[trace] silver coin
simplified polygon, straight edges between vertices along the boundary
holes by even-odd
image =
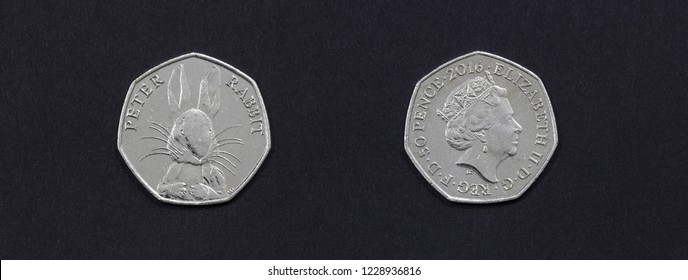
[[[536,75],[527,69],[511,61],[493,54],[477,51],[457,58],[432,71],[417,83],[409,106],[404,137],[405,148],[413,163],[434,188],[451,201],[469,203],[491,203],[515,199],[522,195],[541,173],[552,156],[558,142],[554,113],[544,85]]]
[[[258,87],[250,77],[228,64],[206,55],[191,53],[173,59],[159,65],[140,76],[130,86],[122,110],[118,131],[118,148],[124,160],[138,179],[155,197],[164,202],[188,205],[214,204],[230,200],[245,186],[256,172],[265,158],[271,146],[268,118]]]

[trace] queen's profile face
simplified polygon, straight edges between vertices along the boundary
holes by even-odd
[[[515,156],[517,152],[517,150],[519,135],[522,131],[522,127],[513,117],[513,111],[508,100],[504,100],[494,111],[495,117],[494,122],[490,128],[490,129],[485,130],[485,137],[487,150],[499,154],[500,157]]]
[[[468,80],[452,90],[440,114],[447,122],[447,127],[445,131],[445,139],[450,146],[463,153],[456,162],[457,165],[470,167],[477,171],[484,179],[493,183],[498,181],[496,171],[499,164],[506,158],[517,155],[518,141],[519,135],[522,131],[522,127],[513,117],[513,110],[507,98],[507,90],[495,84],[488,72],[487,78],[479,77]]]

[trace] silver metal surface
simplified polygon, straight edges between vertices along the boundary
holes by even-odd
[[[243,188],[257,171],[270,149],[270,135],[267,114],[257,85],[250,77],[226,63],[202,54],[191,53],[173,59],[153,68],[135,80],[129,88],[122,111],[118,131],[118,148],[127,165],[148,191],[161,201],[178,204],[191,205],[213,204],[230,200]]]
[[[404,141],[405,148],[413,163],[434,188],[451,201],[470,203],[490,203],[511,200],[520,197],[536,179],[548,163],[557,145],[557,133],[553,110],[543,83],[536,75],[527,69],[509,60],[489,53],[477,51],[457,58],[441,66],[424,77],[417,83],[409,106],[406,122]]]

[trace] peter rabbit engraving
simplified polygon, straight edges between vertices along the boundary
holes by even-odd
[[[155,154],[169,155],[173,161],[162,180],[158,184],[157,191],[162,197],[190,201],[204,201],[218,199],[225,197],[232,191],[227,189],[224,172],[218,166],[223,168],[234,176],[235,174],[223,161],[236,168],[234,161],[241,162],[233,153],[218,149],[223,146],[232,144],[243,145],[243,140],[236,138],[215,139],[221,134],[240,125],[233,125],[228,127],[216,134],[213,128],[212,118],[216,116],[220,108],[221,102],[221,78],[220,71],[216,66],[212,66],[202,80],[200,86],[197,105],[193,109],[189,88],[184,70],[184,66],[180,64],[175,67],[169,80],[167,95],[170,112],[170,119],[174,121],[171,131],[163,125],[153,122],[150,128],[167,137],[167,141],[158,137],[141,137],[162,140],[167,143],[166,147],[157,148],[140,160]]]

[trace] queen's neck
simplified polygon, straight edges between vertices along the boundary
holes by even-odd
[[[496,171],[497,165],[505,158],[501,156],[496,154],[489,151],[483,153],[482,146],[479,147],[472,147],[467,150],[459,159],[456,163],[458,165],[465,165],[470,166],[477,170],[480,175],[488,181],[494,183],[498,182]]]

